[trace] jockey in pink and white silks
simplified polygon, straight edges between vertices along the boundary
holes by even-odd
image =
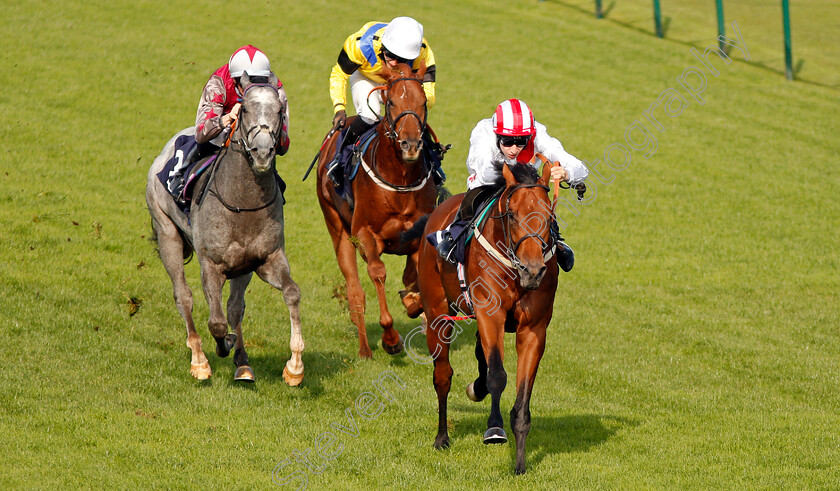
[[[242,93],[240,78],[246,73],[252,83],[267,83],[272,72],[268,58],[262,51],[250,44],[236,50],[231,56],[228,62],[213,72],[203,89],[197,110],[194,141],[174,150],[184,156],[176,165],[170,174],[167,183],[167,188],[176,200],[183,200],[181,193],[185,184],[185,172],[193,163],[215,152],[223,146],[232,129],[233,122],[238,118]],[[276,154],[282,157],[289,149],[289,122],[287,97],[282,83],[278,77],[277,86],[278,93],[283,109],[282,126],[276,147]]]
[[[246,72],[252,83],[266,83],[271,73],[270,62],[264,53],[251,44],[237,49],[230,58],[229,62],[216,70],[211,76],[203,89],[196,116],[196,141],[200,144],[209,142],[218,147],[222,146],[231,128],[232,122],[238,117],[241,95],[240,77]],[[283,111],[283,120],[281,134],[277,146],[277,154],[281,156],[288,152],[289,142],[289,122],[287,97],[282,83],[278,77],[277,88]]]
[[[468,190],[461,204],[455,222],[445,230],[432,234],[438,252],[446,259],[452,261],[456,259],[452,253],[457,240],[477,212],[499,188],[498,181],[501,177],[501,165],[538,165],[533,157],[539,152],[550,161],[560,163],[551,169],[552,180],[566,182],[573,186],[582,183],[588,175],[588,169],[580,160],[565,151],[560,141],[548,134],[545,126],[535,121],[533,114],[525,102],[517,99],[509,99],[498,105],[492,117],[479,121],[471,133],[469,151],[466,164],[469,172],[467,183]],[[564,271],[570,270],[574,262],[573,250],[564,243],[555,220],[551,225],[558,249],[558,261]]]

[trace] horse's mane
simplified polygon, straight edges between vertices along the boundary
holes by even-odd
[[[540,178],[539,172],[534,166],[527,164],[517,164],[508,166],[516,181],[521,184],[536,184]],[[494,165],[498,172],[498,176],[492,184],[494,187],[503,188],[507,185],[506,181],[502,172],[504,168],[501,166],[508,165],[503,162],[495,162]]]

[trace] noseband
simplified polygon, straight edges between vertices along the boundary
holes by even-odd
[[[556,246],[550,232],[549,233],[549,243],[544,242],[542,238],[539,234],[531,232],[526,234],[513,244],[511,231],[514,214],[510,207],[510,202],[514,192],[521,189],[537,187],[543,189],[548,193],[550,188],[540,184],[520,184],[513,187],[508,191],[506,196],[504,213],[490,217],[502,220],[505,243],[513,268],[519,270],[524,269],[522,263],[517,254],[518,247],[520,247],[525,240],[533,238],[540,242],[544,261],[548,261],[555,253]]]
[[[266,124],[256,124],[245,130],[239,130],[240,137],[232,141],[242,147],[242,152],[246,157],[251,165],[253,162],[252,152],[258,149],[254,146],[250,146],[249,144],[257,134],[266,133],[270,136],[272,143],[272,148],[276,147],[277,141],[280,135],[282,124],[283,113],[281,108],[280,117],[280,122],[277,129],[273,130]],[[246,87],[243,93],[243,100],[250,89],[254,87],[268,87],[273,89],[277,94],[277,88],[269,84],[258,84],[254,83]],[[248,112],[243,104],[240,108],[239,116],[235,121],[238,123],[239,119]]]

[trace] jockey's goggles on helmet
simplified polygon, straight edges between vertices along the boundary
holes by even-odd
[[[387,60],[395,60],[399,63],[407,64],[411,66],[414,60],[409,60],[398,56],[390,52],[390,51],[383,47],[382,50],[382,56]]]
[[[498,142],[501,146],[510,147],[512,146],[525,147],[531,139],[531,135],[519,136],[506,136],[498,135],[497,138]]]

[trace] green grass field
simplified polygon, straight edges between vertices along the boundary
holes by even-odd
[[[506,4],[478,0],[405,2],[208,2],[202,6],[169,2],[35,1],[4,5],[0,33],[3,97],[0,101],[0,331],[3,335],[0,381],[0,483],[1,489],[274,488],[273,476],[313,489],[632,488],[834,488],[840,480],[840,340],[837,332],[840,253],[838,59],[840,9],[828,2],[798,2],[792,5],[794,52],[802,82],[784,81],[779,2],[727,2],[727,35],[736,20],[752,58],[731,49],[732,64],[715,63],[720,76],[707,74],[702,106],[675,80],[699,61],[688,50],[717,44],[713,2],[663,0],[663,14],[670,17],[665,40],[654,37],[650,1],[616,2],[605,20],[594,19],[592,2],[531,0]],[[611,184],[593,181],[589,202],[566,214],[564,235],[577,252],[576,269],[561,277],[548,343],[534,390],[527,475],[513,476],[514,445],[481,445],[490,403],[471,403],[462,390],[475,376],[472,325],[454,342],[449,451],[432,449],[438,414],[430,367],[381,351],[373,288],[365,276],[373,361],[358,361],[356,334],[341,298],[343,284],[315,198],[314,180],[300,181],[330,124],[328,76],[344,37],[372,18],[386,19],[409,14],[422,22],[438,62],[438,94],[429,119],[442,141],[454,144],[444,163],[452,192],[464,191],[469,131],[504,98],[522,97],[572,154],[593,163]],[[155,252],[143,194],[147,169],[170,135],[193,122],[198,97],[205,80],[236,48],[249,42],[266,51],[290,99],[292,149],[277,165],[288,184],[286,250],[302,292],[306,377],[301,388],[287,388],[281,374],[289,352],[288,316],[280,293],[255,279],[249,290],[244,332],[257,382],[246,386],[232,382],[233,363],[214,354],[196,260],[186,267],[196,300],[194,316],[215,374],[206,384],[191,379],[183,323],[175,308],[169,279]],[[621,172],[603,165],[605,148],[624,141],[625,130],[670,87],[688,103],[676,117],[659,112],[656,152],[648,159],[637,150]],[[389,370],[405,384],[372,420],[346,410]],[[418,323],[405,317],[398,300],[400,260],[388,258],[390,300],[397,328],[406,336]],[[340,454],[327,463],[316,456],[319,434],[337,433]],[[511,383],[501,400],[506,422],[515,395]],[[512,378],[516,359],[510,334],[505,366]],[[313,468],[278,463],[308,454]]]

